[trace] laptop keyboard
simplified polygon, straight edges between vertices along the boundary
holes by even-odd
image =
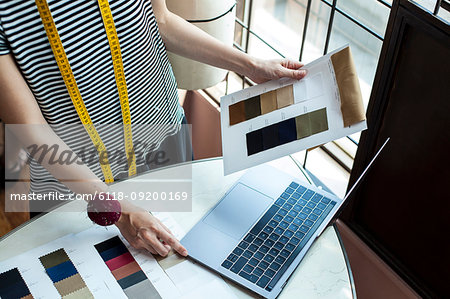
[[[226,268],[262,288],[270,292],[298,254],[329,213],[336,203],[329,199],[293,181],[283,193],[266,212],[221,265]]]

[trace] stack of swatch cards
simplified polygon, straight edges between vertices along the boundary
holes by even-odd
[[[63,298],[67,299],[80,298],[148,298],[152,299],[179,298],[210,298],[216,296],[223,298],[236,298],[233,292],[220,276],[172,252],[166,257],[154,256],[145,251],[134,250],[123,238],[116,227],[105,228],[98,226],[93,227],[77,234],[68,235],[0,263],[0,298]],[[182,238],[182,232],[174,220],[167,214],[159,213],[158,217],[178,238]]]
[[[333,140],[367,129],[365,115],[359,83],[351,53],[350,48],[347,46],[330,53],[304,66],[308,72],[305,78],[298,80],[284,78],[253,86],[225,96],[221,98],[221,114],[222,142],[224,162],[224,173],[228,174],[326,143]]]

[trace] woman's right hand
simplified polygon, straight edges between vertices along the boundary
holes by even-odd
[[[172,248],[173,249],[183,256],[187,256],[187,251],[173,235],[169,229],[158,219],[145,210],[138,207],[128,202],[121,201],[122,213],[119,219],[115,224],[119,229],[124,238],[136,249],[145,249],[154,254],[158,254],[162,256],[166,256]]]

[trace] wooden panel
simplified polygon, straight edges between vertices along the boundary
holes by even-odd
[[[187,120],[189,124],[192,124],[192,136],[194,159],[201,159],[222,156],[222,151],[220,123],[220,116],[219,107],[215,104],[207,100],[197,91],[188,91],[180,97],[185,111]]]

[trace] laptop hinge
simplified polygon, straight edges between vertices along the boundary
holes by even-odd
[[[328,226],[327,224],[316,236],[316,238],[317,240]]]

